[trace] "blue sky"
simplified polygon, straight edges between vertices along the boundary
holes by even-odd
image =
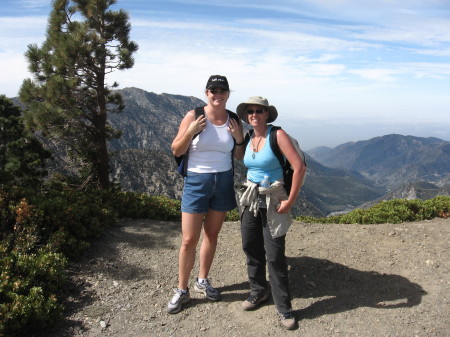
[[[254,95],[265,96],[280,112],[276,122],[297,138],[305,150],[318,146],[334,146],[350,141],[364,140],[393,133],[450,140],[450,0],[338,0],[218,1],[174,0],[120,0],[113,8],[124,8],[129,14],[132,27],[131,38],[139,44],[133,69],[113,73],[108,77],[109,82],[118,81],[121,88],[133,86],[152,92],[187,95],[204,99],[204,87],[210,74],[227,75],[232,91],[228,106],[232,111],[241,102]],[[30,76],[24,56],[29,43],[41,44],[45,38],[47,20],[52,6],[49,0],[2,0],[0,15],[0,93],[10,97],[17,96],[22,81]]]

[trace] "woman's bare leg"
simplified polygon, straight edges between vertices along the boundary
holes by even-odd
[[[223,224],[225,218],[226,212],[222,212],[211,210],[209,210],[206,215],[204,225],[204,235],[200,251],[200,257],[199,278],[207,278],[213,261],[216,250],[218,240],[218,236]]]
[[[199,240],[201,232],[204,214],[192,214],[182,212],[182,240],[179,252],[179,278],[178,289],[187,289],[190,275],[195,262],[197,244]]]

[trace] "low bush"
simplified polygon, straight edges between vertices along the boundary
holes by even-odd
[[[22,199],[23,194],[17,191],[13,195],[0,190],[0,251],[1,255],[0,260],[1,275],[0,284],[0,336],[5,335],[9,336],[24,335],[29,331],[35,332],[49,326],[61,313],[62,305],[57,299],[66,274],[65,269],[68,260],[78,257],[87,246],[92,238],[100,236],[104,229],[117,223],[118,213],[108,201],[115,191],[83,191],[60,186],[53,186]]]
[[[237,208],[236,208],[229,212],[228,211],[225,220],[226,221],[240,221],[240,217],[239,212]]]
[[[180,205],[180,201],[171,199],[164,196],[152,196],[142,193],[142,194],[131,192],[114,191],[110,194],[109,201],[112,207],[117,211],[120,218],[147,218],[170,221],[181,221]]]
[[[7,335],[12,336],[19,332],[23,334],[28,330],[42,329],[48,326],[58,317],[62,309],[61,305],[57,300],[57,293],[65,278],[65,269],[67,261],[63,254],[54,252],[50,246],[42,241],[41,230],[43,223],[43,214],[39,209],[29,204],[24,199],[15,205],[13,200],[9,200],[4,192],[0,200],[1,209],[1,221],[14,218],[15,222],[10,231],[3,231],[0,243],[0,266],[1,270],[0,287],[0,335]]]
[[[356,209],[346,214],[321,218],[307,217],[297,217],[296,220],[311,223],[335,223],[348,224],[353,223],[366,224],[397,223],[430,219],[437,217],[446,217],[450,216],[450,197],[446,196],[438,196],[434,198],[424,201],[416,199],[412,200],[401,199],[397,199],[381,202],[368,209]]]
[[[106,228],[116,224],[118,220],[118,212],[110,204],[108,199],[111,192],[105,191],[84,191],[73,189],[64,189],[62,190],[51,190],[41,194],[33,198],[33,202],[37,205],[43,214],[44,220],[43,235],[45,235],[45,240],[49,241],[54,249],[63,253],[70,258],[77,257],[89,244],[89,240],[98,237]]]

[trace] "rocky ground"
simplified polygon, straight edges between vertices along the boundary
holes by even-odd
[[[271,300],[254,312],[242,312],[241,304],[248,294],[245,262],[240,243],[239,223],[235,222],[224,223],[214,264],[210,274],[213,284],[222,291],[223,301],[212,303],[192,291],[192,301],[177,315],[166,314],[166,306],[177,283],[177,258],[180,239],[180,223],[151,220],[125,220],[117,227],[111,229],[87,251],[82,260],[71,266],[71,274],[67,289],[66,318],[45,335],[50,337],[80,336],[295,336],[450,336],[450,256],[449,245],[450,219],[436,219],[422,222],[398,224],[368,225],[330,225],[294,223],[288,234],[287,243],[293,308],[299,321],[297,330],[287,331],[280,326]]]

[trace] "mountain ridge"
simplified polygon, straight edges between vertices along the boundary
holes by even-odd
[[[178,95],[149,93],[139,88],[125,88],[116,91],[122,94],[125,105],[123,112],[119,114],[111,115],[109,121],[114,129],[122,130],[122,137],[111,142],[111,148],[115,154],[111,159],[112,177],[126,190],[153,194],[158,193],[177,199],[181,197],[183,183],[182,178],[176,171],[176,166],[171,152],[170,145],[178,130],[179,125],[186,112],[205,103],[197,98]],[[345,170],[324,167],[309,157],[309,163],[306,182],[293,209],[295,215],[306,214],[314,216],[323,216],[343,206],[354,206],[382,195],[379,189],[373,187],[371,182],[356,172],[345,172]],[[335,177],[343,188],[341,193],[337,192],[334,197],[326,193],[320,193],[321,190],[328,189],[330,177]],[[235,162],[235,181],[243,181],[245,177],[245,169],[241,162]],[[350,199],[345,194],[351,194]]]
[[[358,171],[365,177],[371,180],[378,186],[385,186],[389,191],[400,187],[404,184],[417,181],[425,181],[442,187],[450,183],[450,142],[433,137],[424,138],[413,136],[404,136],[397,134],[391,134],[362,141],[345,143],[334,148],[319,147],[308,152],[314,159],[329,167],[341,168]]]
[[[171,198],[180,199],[184,180],[177,172],[170,145],[177,133],[179,125],[186,112],[198,106],[205,105],[204,101],[196,97],[168,94],[157,94],[134,87],[115,90],[121,94],[126,108],[120,113],[109,114],[108,121],[113,128],[121,131],[121,137],[109,142],[111,175],[113,181],[120,184],[123,190],[154,195],[164,195]],[[377,142],[386,143],[389,137],[381,136],[368,141],[348,142],[333,149],[321,147],[305,152],[308,164],[306,181],[293,208],[293,215],[325,216],[331,213],[346,211],[389,197],[388,193],[400,188],[403,184],[394,185],[379,181],[385,177],[375,175],[363,165],[371,160],[376,162],[380,152]],[[445,181],[450,174],[448,155],[450,155],[450,143],[442,145],[441,140],[432,137],[425,139],[412,136],[416,143],[427,145],[420,153],[428,154],[429,161],[436,171],[427,172],[432,179],[428,183],[435,185],[436,177],[440,178],[442,187],[430,188],[428,195],[447,193]],[[398,181],[400,177],[407,178],[407,182],[414,182],[414,178],[426,176],[422,172],[428,168],[426,167],[400,166],[395,175],[386,175],[389,179]],[[61,150],[57,148],[57,142],[50,141],[46,144],[54,150],[56,160],[52,165],[54,170],[65,171],[70,166]],[[396,139],[397,157],[393,151],[388,157],[394,161],[404,152],[406,136],[396,135],[391,139]],[[360,164],[346,167],[334,166],[323,160],[326,156]],[[235,181],[245,181],[245,169],[242,162],[235,161]],[[444,154],[440,164],[429,148]],[[361,162],[357,161],[365,152],[367,158]],[[366,142],[371,144],[372,150],[368,147]],[[15,103],[21,105],[16,98]]]

